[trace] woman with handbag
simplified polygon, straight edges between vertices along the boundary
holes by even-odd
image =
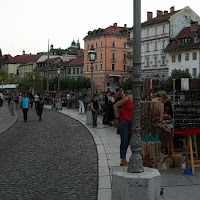
[[[126,159],[126,155],[127,151],[130,141],[131,135],[130,135],[132,116],[133,103],[133,99],[132,95],[128,95],[121,100],[114,104],[113,109],[114,109],[115,121],[116,125],[118,128],[120,135],[121,142],[120,145],[120,155],[121,161],[120,165],[123,166],[128,166],[128,163]],[[120,113],[118,115],[118,108],[121,107]]]

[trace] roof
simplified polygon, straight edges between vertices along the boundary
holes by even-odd
[[[150,25],[159,23],[163,22],[168,21],[170,17],[180,11],[181,10],[176,10],[178,11],[175,11],[168,13],[164,15],[161,15],[151,19],[151,20],[146,21],[141,24],[142,27]]]
[[[25,64],[35,62],[41,57],[37,55],[18,55],[16,56],[5,62],[5,63],[10,64]]]
[[[84,63],[84,56],[83,55],[81,56],[76,58],[68,62],[67,66],[72,66],[72,65],[74,66],[77,65],[75,66],[79,65],[83,65]]]
[[[109,35],[120,36],[129,37],[130,35],[130,29],[126,27],[126,24],[122,27],[117,26],[117,23],[114,23],[113,26],[110,26],[104,29],[100,28],[96,30],[96,29],[93,31],[89,31],[88,34],[84,39],[84,40],[91,37],[95,37],[103,35]]]
[[[166,47],[165,51],[167,52],[174,51],[179,51],[189,49],[193,49],[200,48],[200,25],[197,24],[196,28],[195,29],[191,28],[192,26],[184,28],[177,36],[177,37],[172,39],[170,42],[170,44]],[[194,40],[194,36],[197,36],[198,38],[198,42],[195,43]],[[185,37],[188,42],[185,42]]]

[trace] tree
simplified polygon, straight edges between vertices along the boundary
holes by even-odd
[[[129,79],[125,79],[127,80],[121,83],[123,84],[120,84],[120,86],[124,91],[131,90],[132,90],[132,83],[131,78],[127,78]]]
[[[0,69],[0,81],[4,81],[2,82],[6,83],[8,79],[8,75],[7,74],[4,70]]]
[[[3,63],[2,62],[2,52],[0,48],[0,70]]]
[[[167,93],[173,91],[173,79],[189,78],[191,78],[191,75],[189,74],[190,73],[183,70],[173,70],[173,71],[170,77],[161,85],[161,89],[167,92]]]

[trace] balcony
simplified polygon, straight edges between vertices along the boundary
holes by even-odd
[[[131,60],[133,57],[133,53],[132,52],[128,52],[127,55],[127,59]]]

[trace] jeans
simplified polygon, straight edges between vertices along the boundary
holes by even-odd
[[[23,113],[24,121],[27,121],[27,118],[28,108],[23,108]]]
[[[119,129],[121,141],[120,148],[120,157],[121,159],[125,159],[126,157],[127,149],[129,145],[131,136],[129,132],[131,124],[129,121],[121,120],[123,121],[120,121],[119,125]]]
[[[93,123],[93,127],[96,127],[97,125],[97,118],[99,110],[99,109],[94,110],[96,111],[92,111]]]

